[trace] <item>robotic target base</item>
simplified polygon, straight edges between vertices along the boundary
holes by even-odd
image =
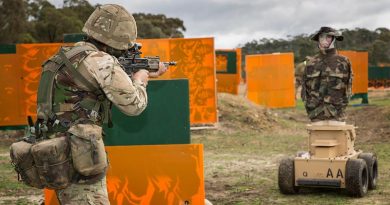
[[[298,152],[296,157],[284,158],[280,163],[278,171],[278,183],[281,193],[286,194],[294,194],[298,193],[300,187],[322,187],[346,189],[347,193],[354,197],[363,197],[369,189],[376,189],[378,173],[378,162],[375,154],[371,153],[364,153],[360,150],[354,150],[354,144],[356,137],[355,126],[335,121],[321,121],[306,126],[309,133],[308,142],[308,152]]]

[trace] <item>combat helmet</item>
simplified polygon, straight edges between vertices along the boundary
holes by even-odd
[[[343,40],[343,37],[340,31],[338,31],[333,28],[329,27],[321,27],[320,30],[315,33],[311,38],[311,40],[315,41],[319,41],[319,38],[320,34],[325,33],[329,35],[334,36],[336,40],[341,41]]]
[[[105,44],[115,49],[121,50],[125,50],[132,46],[135,42],[137,35],[137,30],[136,23],[134,18],[126,9],[121,6],[113,4],[104,4],[106,5],[98,6],[88,19],[85,24],[82,30],[84,32],[89,36],[100,42]]]

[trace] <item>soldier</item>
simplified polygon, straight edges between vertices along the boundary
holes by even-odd
[[[38,94],[38,121],[42,127],[49,131],[42,134],[61,136],[61,132],[70,138],[73,166],[76,170],[70,185],[62,189],[56,189],[57,196],[61,204],[109,204],[105,175],[107,167],[106,155],[101,139],[103,122],[110,122],[110,115],[111,103],[118,107],[122,112],[131,116],[138,115],[147,107],[147,97],[146,88],[148,81],[148,77],[156,77],[164,73],[167,69],[164,64],[160,63],[159,71],[155,73],[149,73],[145,70],[139,70],[130,78],[123,70],[116,57],[120,55],[135,43],[137,32],[136,23],[132,15],[121,6],[112,4],[107,4],[96,8],[85,24],[82,30],[88,36],[85,41],[76,43],[74,47],[65,49],[52,57],[44,64]],[[87,157],[92,155],[92,159],[76,158],[80,155],[74,152],[91,149],[91,145],[83,145],[83,138],[94,142],[92,152],[88,152]],[[95,151],[99,145],[102,152]],[[91,166],[85,164],[89,161],[93,161]]]
[[[346,57],[339,55],[335,47],[335,41],[342,41],[343,37],[339,31],[329,27],[321,27],[319,31],[312,36],[311,40],[317,41],[320,53],[312,57],[308,57],[307,59],[302,81],[302,89],[301,96],[304,102],[307,113],[312,122],[328,120],[345,121],[345,109],[349,101],[351,95],[352,77],[352,73],[350,61]]]

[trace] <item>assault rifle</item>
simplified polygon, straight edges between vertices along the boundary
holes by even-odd
[[[131,76],[134,73],[141,69],[144,69],[149,71],[150,72],[156,72],[159,70],[159,66],[160,60],[159,56],[150,56],[142,58],[139,56],[143,53],[140,51],[142,47],[142,44],[139,43],[135,43],[135,45],[126,51],[122,56],[118,58],[119,63],[122,65],[126,73]],[[167,66],[175,66],[176,62],[174,61],[170,61],[172,62],[162,62]]]

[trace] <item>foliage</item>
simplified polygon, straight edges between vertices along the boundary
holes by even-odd
[[[341,29],[344,36],[344,41],[335,43],[337,47],[342,50],[363,50],[369,52],[369,65],[390,64],[390,30],[386,28],[377,28],[376,30],[372,31],[362,28],[356,28],[351,30],[345,29]],[[303,34],[295,36],[286,39],[272,39],[263,38],[259,40],[254,40],[243,45],[243,55],[252,54],[264,53],[283,52],[294,52],[294,61],[297,63],[304,61],[307,56],[315,55],[318,51],[316,43],[310,40],[310,36],[306,34]]]
[[[65,7],[58,9],[51,5],[46,2],[46,3],[37,6],[40,8],[35,15],[36,19],[31,22],[33,25],[33,29],[31,33],[33,33],[33,37],[39,42],[58,42],[62,41],[62,37],[64,33],[75,33],[80,32],[83,26],[83,23],[79,17],[76,9],[71,7],[76,7],[78,6]],[[92,8],[90,12],[94,9]]]
[[[156,14],[158,15],[150,14],[136,13],[133,15],[137,23],[138,31],[138,37],[141,38],[180,38],[185,37],[183,33],[186,29],[182,20],[178,18],[169,18],[162,14]]]
[[[9,43],[14,43],[19,42],[19,34],[23,32],[26,22],[27,2],[24,0],[0,0],[0,44]]]
[[[62,42],[64,33],[80,33],[84,24],[97,5],[92,5],[86,0],[63,0],[63,6],[59,8],[55,7],[48,0],[0,0],[0,44],[21,43],[48,42]],[[137,21],[138,33],[139,38],[171,38],[184,37],[183,33],[186,29],[182,20],[177,18],[171,18],[161,14],[149,14],[137,13],[133,15]]]

